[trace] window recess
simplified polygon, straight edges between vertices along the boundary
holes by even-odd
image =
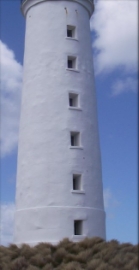
[[[80,146],[80,133],[78,132],[71,132],[70,136],[71,142],[71,146]]]
[[[75,26],[67,25],[67,37],[70,38],[75,38],[76,28]]]
[[[78,94],[70,93],[69,94],[69,106],[72,107],[78,107]]]
[[[73,190],[76,191],[80,191],[81,189],[81,175],[77,174],[73,174]]]
[[[82,235],[83,233],[83,220],[74,220],[74,235]]]
[[[76,69],[77,67],[77,58],[73,56],[68,56],[67,61],[67,68],[70,69]]]

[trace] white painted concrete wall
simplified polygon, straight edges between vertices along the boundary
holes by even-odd
[[[24,71],[20,128],[18,156],[18,166],[16,192],[15,242],[18,244],[25,242],[31,244],[35,244],[42,241],[47,242],[56,243],[67,236],[75,242],[85,237],[99,236],[105,238],[105,214],[103,204],[103,199],[101,169],[101,160],[100,155],[94,82],[91,41],[89,23],[89,18],[94,10],[91,1],[85,0],[58,1],[26,0],[23,5],[22,9],[26,19],[25,53],[24,58]],[[84,192],[80,193],[72,192],[72,173],[82,173],[82,188]],[[69,109],[68,97],[69,92],[78,92],[80,99],[80,106],[81,110],[73,110]],[[70,131],[79,131],[81,134],[81,149],[70,149]],[[73,55],[77,56],[78,68],[78,72],[67,70],[67,55]],[[83,236],[74,236],[74,220],[83,219]],[[77,40],[67,39],[66,36],[67,25],[74,25],[77,29]]]

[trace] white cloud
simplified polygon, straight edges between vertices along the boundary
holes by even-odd
[[[1,63],[0,61],[1,69],[1,75],[0,79],[1,95],[0,102],[1,116],[0,129],[1,127],[0,134],[1,152],[2,156],[4,156],[10,153],[14,150],[17,145],[18,137],[19,118],[20,112],[20,102],[22,79],[22,68],[21,64],[16,61],[15,56],[12,50],[11,50],[1,41],[0,40],[1,58]]]
[[[4,245],[6,246],[11,243],[13,242],[13,237],[14,221],[15,206],[12,202],[11,204],[7,204],[1,205],[0,210],[1,213],[0,214],[0,245]]]
[[[137,80],[131,77],[128,77],[124,80],[120,80],[120,79],[116,81],[115,82],[112,87],[112,96],[116,96],[122,93],[129,92],[129,91],[134,92],[136,93],[137,91]]]
[[[118,67],[122,67],[123,71],[134,72],[137,68],[137,52],[138,20],[137,5],[138,5],[136,0],[132,1],[117,1],[112,0],[108,1],[96,1],[95,12],[91,20],[91,29],[95,31],[96,37],[93,43],[93,46],[95,54],[95,63],[96,73],[98,74],[102,72],[109,72],[113,70]]]

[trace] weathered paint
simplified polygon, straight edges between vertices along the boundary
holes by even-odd
[[[85,237],[99,236],[105,239],[105,215],[103,203],[103,196],[99,142],[95,93],[90,30],[89,19],[93,11],[93,1],[85,0],[56,1],[50,0],[25,0],[22,5],[22,11],[26,18],[26,27],[23,84],[20,129],[18,155],[18,165],[16,191],[15,243],[19,244],[23,243],[36,244],[39,242],[46,242],[57,243],[65,237],[78,241]],[[82,192],[72,192],[72,174],[82,174]],[[68,92],[79,93],[79,99],[80,109],[69,108]],[[81,144],[79,148],[74,147],[70,147],[70,131],[79,131],[81,136]],[[83,236],[74,236],[74,220],[83,220]],[[77,56],[77,70],[67,70],[67,56]],[[76,26],[77,32],[76,39],[66,38],[67,29],[67,25],[71,25]]]

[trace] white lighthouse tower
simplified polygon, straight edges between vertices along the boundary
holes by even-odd
[[[23,85],[18,154],[18,164],[16,194],[15,239],[15,244],[27,243],[35,245],[39,242],[50,242],[55,244],[66,237],[74,241],[79,241],[86,237],[93,237],[97,236],[105,238],[105,215],[103,203],[103,195],[101,171],[101,160],[100,155],[94,82],[90,28],[89,21],[94,9],[93,0],[22,0],[21,8],[26,20]]]

